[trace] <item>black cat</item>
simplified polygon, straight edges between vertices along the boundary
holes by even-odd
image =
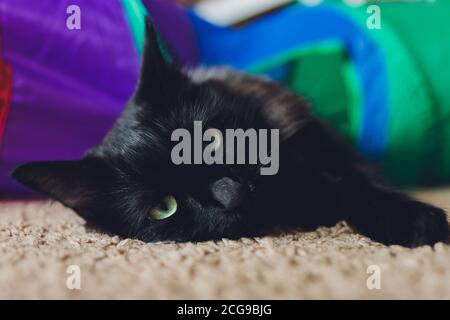
[[[385,186],[367,163],[351,150],[343,140],[311,114],[304,100],[270,81],[223,69],[199,69],[192,71],[181,71],[175,64],[166,62],[160,52],[153,27],[147,18],[147,33],[140,81],[136,91],[123,113],[102,143],[89,151],[83,159],[76,161],[59,161],[28,163],[17,168],[12,174],[14,178],[26,185],[71,207],[91,224],[107,232],[148,241],[170,240],[183,241],[196,241],[226,237],[232,238],[262,234],[272,227],[312,227],[320,225],[332,225],[340,220],[345,220],[358,231],[379,242],[413,247],[449,240],[449,226],[443,210],[410,198]],[[170,156],[173,145],[171,134],[177,127],[192,130],[194,121],[202,121],[205,128],[280,129],[279,172],[275,175],[259,175],[260,165],[174,165]]]

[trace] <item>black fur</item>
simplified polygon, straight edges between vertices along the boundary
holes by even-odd
[[[273,227],[314,227],[320,225],[331,225],[344,218],[357,230],[375,240],[387,244],[397,244],[414,247],[449,240],[449,227],[443,210],[417,201],[386,187],[368,164],[350,149],[342,139],[310,113],[305,101],[270,81],[223,69],[205,69],[183,72],[173,64],[165,62],[158,47],[153,27],[147,20],[147,35],[140,81],[135,94],[114,127],[101,144],[90,150],[84,158],[78,161],[60,161],[26,164],[17,168],[11,175],[20,182],[71,207],[90,223],[108,232],[149,241],[168,240],[189,241],[257,235]],[[201,120],[205,127],[224,128],[280,128],[280,171],[274,176],[260,176],[258,165],[173,165],[169,156],[173,145],[170,139],[172,131],[177,128],[192,129],[194,120]],[[211,197],[211,184],[226,177],[247,188],[245,199],[234,209],[224,208]],[[149,210],[168,194],[176,196],[178,211],[166,220],[154,221],[148,217]]]

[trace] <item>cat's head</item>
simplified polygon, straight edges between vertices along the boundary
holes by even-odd
[[[171,151],[175,143],[171,141],[171,134],[175,129],[184,128],[192,132],[194,121],[201,121],[204,129],[215,128],[223,132],[228,128],[270,128],[261,113],[260,102],[249,97],[231,92],[215,81],[197,81],[188,76],[172,63],[167,62],[161,53],[153,28],[147,19],[147,34],[140,80],[135,93],[122,115],[102,143],[93,149],[81,160],[69,161],[34,162],[22,165],[13,172],[13,178],[37,191],[60,201],[67,206],[72,208],[88,222],[108,232],[149,241],[162,240],[198,240],[247,235],[257,231],[263,224],[264,217],[260,210],[269,197],[260,185],[260,165],[175,165],[171,159]]]

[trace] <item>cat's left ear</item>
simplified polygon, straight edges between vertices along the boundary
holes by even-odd
[[[177,90],[177,86],[187,79],[182,73],[177,63],[163,54],[163,48],[167,48],[160,38],[156,29],[148,15],[145,19],[145,38],[141,66],[140,77],[136,92],[133,98],[138,101],[160,101],[165,98],[173,96],[175,90]]]
[[[105,164],[100,159],[84,159],[75,161],[61,161],[33,162],[27,163],[16,168],[11,174],[13,178],[28,187],[38,192],[55,199],[61,202],[67,206],[75,209],[88,206],[95,202],[99,194],[103,193],[107,187],[108,181],[111,177]]]

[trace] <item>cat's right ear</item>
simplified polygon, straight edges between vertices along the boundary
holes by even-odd
[[[164,44],[150,18],[146,15],[145,20],[145,38],[141,65],[140,78],[134,98],[137,102],[142,101],[146,102],[167,97],[173,96],[173,92],[179,83],[184,81],[185,77],[181,72],[176,64],[163,55],[163,48],[167,48]]]
[[[98,205],[99,197],[107,188],[110,183],[111,174],[107,167],[101,160],[93,159],[84,159],[75,161],[58,161],[32,162],[24,164],[16,168],[11,174],[14,179],[33,190],[55,199],[74,209],[82,208],[86,208]]]

